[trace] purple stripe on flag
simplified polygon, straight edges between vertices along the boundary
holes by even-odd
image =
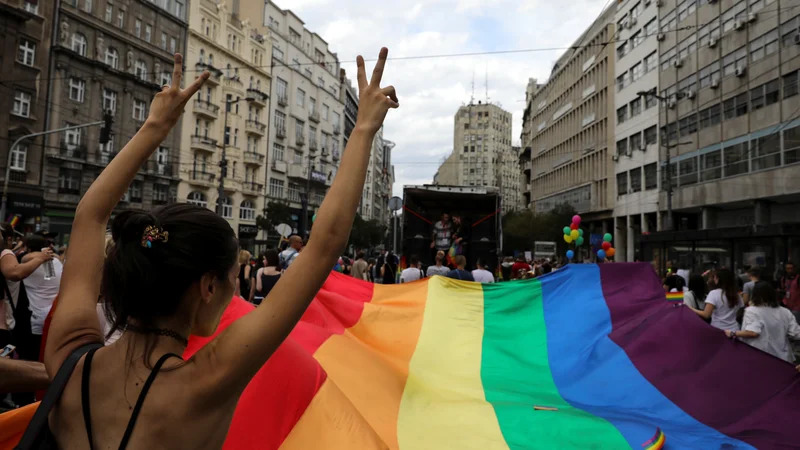
[[[651,266],[646,263],[612,263],[599,265],[603,292],[611,315],[613,332],[608,336],[624,350],[635,366],[653,386],[689,415],[726,435],[764,449],[799,448],[800,438],[797,428],[800,424],[800,376],[791,364],[755,349],[742,342],[731,341],[719,330],[708,325],[685,306],[665,303],[661,284]]]

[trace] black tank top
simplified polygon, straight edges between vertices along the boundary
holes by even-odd
[[[138,398],[119,446],[119,450],[124,450],[127,446],[145,398],[155,378],[166,360],[172,357],[181,358],[177,355],[169,353],[162,356],[156,363],[146,381]],[[94,348],[88,352],[84,363],[81,382],[82,410],[89,443],[90,450],[94,450],[91,421],[89,384],[92,360],[97,348]]]

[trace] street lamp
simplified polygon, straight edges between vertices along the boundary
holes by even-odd
[[[228,127],[228,114],[232,105],[242,100],[249,102],[255,101],[254,97],[249,96],[244,98],[238,98],[235,100],[230,100],[226,98],[223,135],[223,140],[221,150],[221,159],[219,164],[220,168],[220,178],[219,182],[217,206],[216,211],[218,215],[223,216],[222,204],[222,200],[224,197],[224,179],[227,173],[226,145],[227,147],[225,132]],[[228,134],[228,139],[231,137]]]

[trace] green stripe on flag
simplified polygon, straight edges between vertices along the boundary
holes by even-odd
[[[545,449],[592,448],[625,449],[630,447],[615,427],[605,420],[569,405],[559,394],[548,363],[547,334],[544,316],[541,283],[535,279],[520,282],[484,284],[484,331],[482,347],[481,377],[486,399],[493,406],[504,438],[511,449],[541,448]],[[557,408],[557,411],[537,411],[534,406]]]

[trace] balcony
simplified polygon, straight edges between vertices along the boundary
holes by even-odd
[[[309,113],[308,120],[314,122],[319,123],[320,121],[320,115],[318,111],[313,111]]]
[[[269,98],[267,94],[257,89],[251,87],[247,89],[247,97],[252,98],[252,103],[256,106],[265,107],[268,99]]]
[[[307,177],[306,172],[306,167],[300,164],[289,164],[288,167],[287,176],[291,178],[303,179],[304,181]]]
[[[68,144],[62,140],[58,149],[48,149],[48,156],[52,158],[72,160],[79,160],[84,161],[87,156],[87,148],[83,145]]]
[[[284,161],[279,161],[277,160],[272,162],[272,170],[276,172],[282,173],[286,173],[287,169],[287,163]]]
[[[279,139],[285,139],[286,137],[286,131],[285,127],[280,127],[276,128],[276,138]]]
[[[334,125],[333,130],[333,132],[336,136],[337,135],[341,134],[341,129],[340,125],[336,124],[338,125]]]
[[[522,163],[522,167],[523,171],[526,175],[530,176],[530,172],[532,171],[532,163],[531,161],[527,161],[527,162]]]
[[[284,95],[279,95],[277,99],[277,102],[278,106],[284,107],[288,106],[288,97],[285,93]]]
[[[248,195],[254,195],[258,196],[263,194],[263,185],[252,181],[246,181],[242,183],[242,190],[243,194]]]
[[[161,177],[174,178],[177,176],[175,164],[174,166],[173,163],[167,163],[156,161],[149,160],[145,166],[145,170],[148,175],[160,176]]]
[[[246,124],[245,131],[249,133],[257,134],[264,137],[266,125],[255,120],[246,120]]]
[[[190,178],[189,182],[194,185],[209,188],[214,188],[217,186],[215,184],[216,174],[207,171],[201,170],[194,170],[190,172]]]
[[[235,76],[233,77],[229,77],[225,76],[223,82],[223,86],[241,91],[245,90],[243,84],[239,78]]]
[[[309,150],[313,152],[316,152],[318,148],[318,144],[317,144],[316,140],[311,140],[309,143]]]
[[[211,64],[207,64],[203,62],[198,62],[196,65],[196,69],[200,71],[206,70],[210,72],[210,76],[206,82],[212,85],[219,85],[223,72],[212,65]]]
[[[296,135],[295,143],[297,147],[301,147],[305,145],[305,139],[304,135],[300,134],[298,135]]]
[[[87,158],[93,163],[98,165],[105,166],[113,160],[117,154],[117,152],[107,152],[100,150],[95,152]]]
[[[262,154],[255,152],[247,152],[247,151],[243,153],[243,159],[245,164],[250,164],[259,165],[263,164],[265,156]]]
[[[192,135],[192,140],[191,147],[195,149],[202,150],[210,152],[214,152],[217,148],[217,140],[209,138],[205,136]]]
[[[218,114],[220,107],[210,102],[201,100],[194,100],[194,112],[199,115],[209,118],[213,120],[218,118]]]

